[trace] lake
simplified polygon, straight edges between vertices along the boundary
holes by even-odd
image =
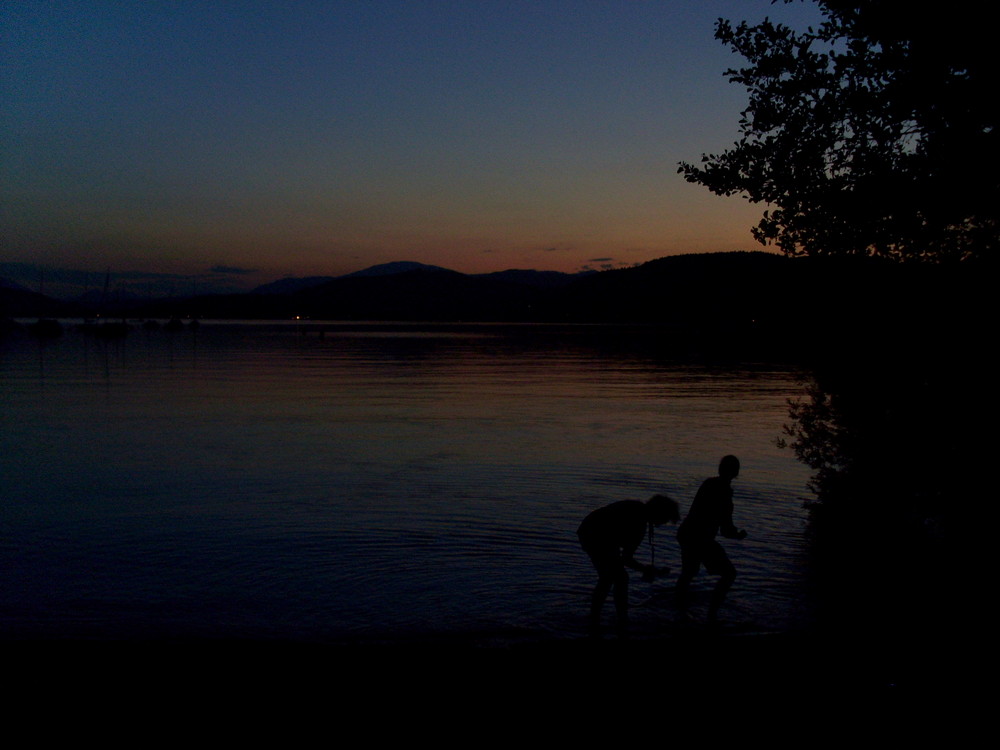
[[[686,510],[698,487],[727,452],[739,455],[744,469],[734,483],[737,525],[749,531],[745,542],[723,540],[739,574],[721,617],[755,631],[791,631],[809,626],[812,614],[803,559],[808,470],[775,444],[788,417],[787,401],[803,391],[796,368],[774,362],[716,362],[692,352],[672,352],[669,330],[584,326],[205,323],[182,331],[132,329],[123,339],[103,340],[69,327],[56,339],[41,342],[18,330],[0,340],[0,475],[3,582],[0,592],[0,634],[8,638],[47,637],[122,638],[172,637],[338,641],[451,637],[490,641],[582,637],[594,572],[576,540],[576,528],[588,511],[613,501],[669,494]],[[637,637],[661,635],[677,625],[670,577],[649,585],[632,576],[633,626]],[[665,526],[640,548],[637,559],[680,568],[674,526]],[[704,600],[713,580],[702,572],[695,585]]]

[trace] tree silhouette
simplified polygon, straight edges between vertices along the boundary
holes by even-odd
[[[809,553],[824,620],[841,634],[856,626],[859,611],[880,645],[915,652],[929,642],[978,644],[991,577],[992,524],[982,522],[995,492],[990,471],[995,390],[986,342],[993,334],[991,305],[1000,207],[1000,147],[994,89],[998,73],[988,8],[971,4],[920,12],[901,0],[815,0],[824,18],[819,27],[798,31],[767,21],[754,25],[719,22],[715,36],[747,61],[726,75],[749,92],[737,142],[728,151],[679,166],[684,178],[722,195],[740,195],[767,208],[752,234],[763,244],[774,244],[809,272],[789,285],[813,381],[803,397],[790,405],[786,445],[813,470]]]
[[[775,244],[788,255],[872,255],[903,259],[962,260],[986,256],[997,246],[1000,197],[1000,152],[994,91],[997,65],[989,35],[988,7],[969,4],[942,12],[917,12],[903,0],[817,0],[824,22],[801,33],[767,20],[754,26],[719,20],[715,36],[747,60],[748,66],[727,71],[730,80],[746,87],[750,100],[740,119],[741,136],[731,149],[716,155],[703,155],[700,166],[682,162],[679,169],[686,179],[722,195],[740,195],[769,206],[752,234],[763,244]]]

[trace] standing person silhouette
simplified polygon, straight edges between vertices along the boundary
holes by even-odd
[[[716,540],[717,533],[726,538],[741,540],[747,536],[746,532],[735,527],[732,520],[733,504],[731,482],[740,472],[740,462],[735,456],[727,455],[720,460],[718,476],[706,479],[700,487],[686,517],[678,529],[677,537],[681,548],[682,567],[676,589],[678,604],[683,615],[687,618],[690,601],[690,583],[703,564],[709,574],[720,576],[711,596],[708,612],[709,622],[717,621],[718,611],[736,577],[736,571],[723,548]]]
[[[582,547],[590,557],[598,573],[598,582],[592,593],[589,626],[591,635],[596,636],[599,632],[601,610],[609,592],[613,589],[617,629],[620,636],[626,636],[628,631],[628,589],[629,577],[625,567],[641,572],[644,580],[651,581],[655,577],[669,574],[669,569],[640,564],[633,556],[648,531],[668,521],[676,522],[680,519],[677,503],[663,495],[656,495],[647,501],[629,500],[616,502],[591,512],[580,525],[578,534]]]

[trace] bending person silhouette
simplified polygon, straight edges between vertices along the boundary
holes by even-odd
[[[618,635],[628,635],[628,568],[641,572],[644,580],[650,581],[658,575],[668,575],[669,569],[640,564],[633,558],[647,531],[652,532],[652,528],[668,521],[675,522],[679,520],[678,506],[674,501],[664,495],[656,495],[647,501],[629,500],[616,502],[591,512],[580,525],[578,534],[582,547],[590,557],[598,573],[598,582],[592,594],[589,624],[591,635],[598,635],[602,608],[609,593],[613,588]]]
[[[678,605],[685,616],[691,599],[690,583],[703,564],[709,574],[718,575],[719,579],[712,593],[707,618],[713,622],[717,619],[718,610],[735,579],[736,572],[724,549],[716,540],[716,535],[720,534],[726,538],[741,540],[747,536],[745,531],[736,529],[732,520],[733,506],[731,480],[739,474],[740,464],[736,456],[728,455],[721,459],[717,477],[710,477],[702,483],[686,517],[679,527],[677,535],[681,550],[682,566],[676,589]]]

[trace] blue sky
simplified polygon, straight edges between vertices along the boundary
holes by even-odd
[[[441,1],[211,2],[21,0],[0,6],[0,141],[0,261],[104,271],[223,276],[250,285],[289,275],[338,274],[392,260],[414,260],[472,273],[517,268],[564,270],[637,263],[673,253],[757,249],[748,231],[764,208],[714,196],[677,175],[676,164],[731,145],[746,95],[722,74],[740,61],[713,38],[715,20],[778,18],[800,28],[819,19],[814,4],[772,5],[769,0],[450,2]]]

